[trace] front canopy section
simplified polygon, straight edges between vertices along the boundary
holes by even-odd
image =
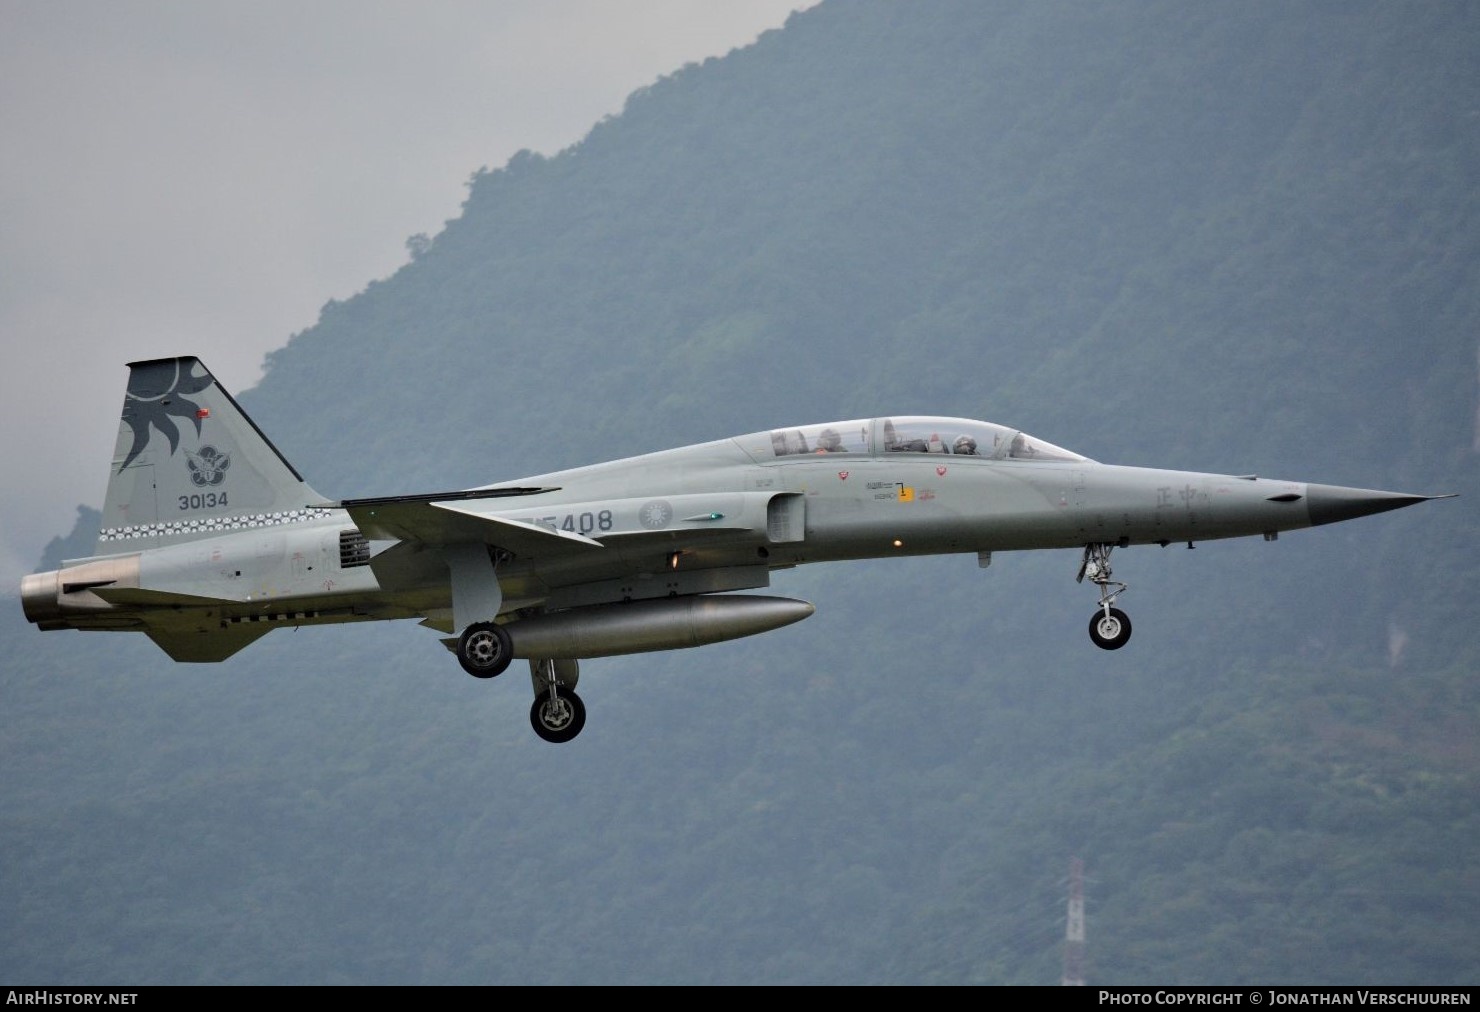
[[[878,425],[881,451],[887,453],[945,453],[1001,460],[1006,459],[1036,461],[1082,461],[1086,458],[1020,431],[991,423],[966,419],[933,417],[906,417],[881,418]]]
[[[871,452],[873,420],[853,420],[773,430],[770,434],[770,446],[775,457],[799,455],[841,453],[866,454]]]
[[[882,418],[825,423],[772,430],[741,441],[757,459],[827,454],[881,455],[899,453],[953,454],[999,460],[1044,461],[1083,461],[1087,458],[1015,429],[982,421],[934,416],[895,416]]]

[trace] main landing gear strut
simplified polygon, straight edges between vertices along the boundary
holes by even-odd
[[[492,679],[505,671],[515,655],[511,633],[497,621],[504,600],[497,576],[497,566],[510,557],[506,551],[479,543],[445,545],[443,554],[450,571],[454,628],[462,630],[455,643],[455,653],[464,671],[477,678]],[[569,742],[581,732],[586,720],[586,708],[574,689],[579,677],[579,662],[573,659],[531,658],[530,667],[535,698],[530,711],[530,721],[537,735],[549,743]]]
[[[584,727],[586,716],[585,704],[573,689],[580,674],[577,660],[540,658],[529,660],[535,698],[530,710],[530,722],[537,735],[547,742],[564,743],[576,737]],[[475,677],[490,679],[505,671],[513,658],[511,636],[503,625],[493,622],[479,622],[469,626],[457,640],[456,654],[464,670]]]
[[[477,678],[492,678],[502,673],[513,658],[513,649],[509,633],[495,621],[501,609],[502,593],[497,577],[497,566],[508,554],[480,543],[446,545],[443,552],[450,571],[454,628],[461,630],[455,649],[457,658],[466,672]]]
[[[530,664],[535,696],[530,712],[531,725],[538,736],[547,742],[562,743],[570,741],[580,733],[586,721],[586,711],[583,702],[574,690],[579,670],[578,661],[555,659],[531,659]]]
[[[530,659],[535,698],[530,710],[530,722],[537,735],[549,743],[565,743],[576,737],[584,727],[587,715],[584,703],[574,690],[579,671],[578,660]],[[479,622],[469,626],[457,641],[456,654],[464,670],[475,677],[490,679],[505,671],[513,658],[511,636],[503,625],[493,622]]]
[[[1113,580],[1109,559],[1114,546],[1106,543],[1092,543],[1086,545],[1076,581],[1081,583],[1087,578],[1100,589],[1099,605],[1089,624],[1089,636],[1095,644],[1105,650],[1120,649],[1131,637],[1131,624],[1128,616],[1114,605],[1118,596],[1127,589],[1126,584]]]

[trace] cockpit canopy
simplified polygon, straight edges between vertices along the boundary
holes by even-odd
[[[899,416],[826,423],[769,431],[770,457],[834,453],[880,455],[895,453],[927,453],[965,455],[1001,460],[1060,461],[1083,461],[1087,458],[1012,428],[975,420],[926,416]],[[747,450],[759,459],[765,457],[762,440],[745,440]]]

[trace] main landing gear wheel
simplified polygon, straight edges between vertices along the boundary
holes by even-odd
[[[530,714],[530,720],[536,734],[547,742],[562,743],[570,741],[580,733],[586,720],[586,712],[583,702],[573,690],[560,690],[557,694],[547,690],[534,699]]]
[[[477,678],[492,678],[503,672],[509,665],[513,656],[512,642],[508,633],[502,626],[492,622],[473,623],[464,631],[459,639],[456,652],[458,659],[465,671]]]
[[[1089,635],[1095,644],[1105,650],[1114,650],[1123,646],[1131,637],[1131,624],[1127,614],[1114,607],[1096,613],[1092,618],[1089,625]]]

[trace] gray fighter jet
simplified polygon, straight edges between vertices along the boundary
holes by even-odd
[[[1102,464],[1007,426],[959,418],[894,416],[780,428],[462,491],[328,501],[312,490],[197,358],[183,357],[132,363],[95,554],[22,579],[23,611],[40,629],[140,630],[177,661],[220,661],[275,628],[412,617],[440,633],[467,673],[492,679],[517,658],[528,659],[534,690],[531,723],[545,741],[569,742],[585,724],[585,708],[575,690],[579,659],[695,646],[766,632],[807,618],[815,609],[806,601],[736,592],[766,588],[772,571],[807,563],[907,555],[975,553],[984,567],[995,551],[1078,548],[1078,576],[1100,590],[1088,633],[1098,647],[1118,650],[1132,634],[1109,563],[1114,548],[1278,533],[1387,511],[1439,496]]]

